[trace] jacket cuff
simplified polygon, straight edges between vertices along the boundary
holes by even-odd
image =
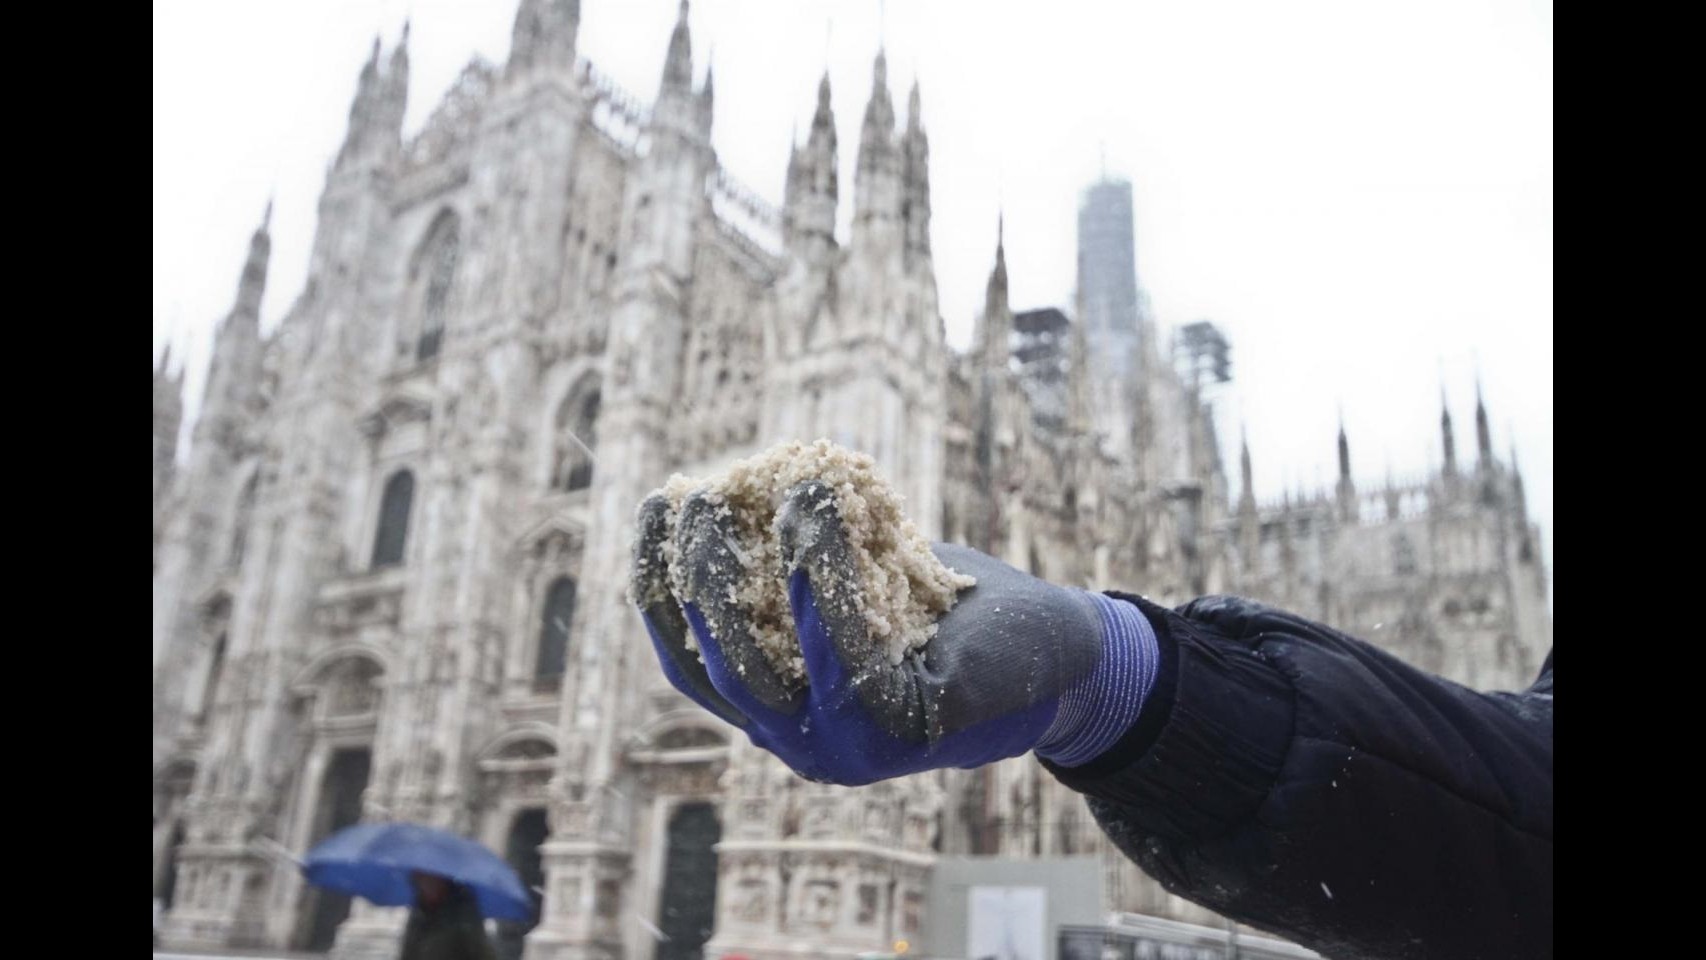
[[[1079,766],[1105,753],[1121,739],[1141,714],[1158,676],[1158,650],[1154,632],[1146,617],[1129,603],[1100,594],[1087,594],[1099,610],[1103,653],[1092,674],[1073,686],[1061,699],[1054,721],[1034,750],[1038,755],[1064,766]]]
[[[1293,728],[1294,696],[1290,681],[1254,652],[1254,640],[1229,640],[1145,599],[1111,591],[1108,595],[1137,606],[1154,629],[1161,659],[1156,684],[1136,723],[1104,753],[1082,766],[1065,767],[1039,757],[1040,762],[1059,780],[1075,791],[1123,806],[1125,815],[1148,834],[1182,842],[1217,837],[1248,821],[1273,786],[1285,757]]]

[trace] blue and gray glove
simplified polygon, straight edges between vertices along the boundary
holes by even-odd
[[[856,786],[929,769],[978,766],[1031,751],[1062,766],[1081,766],[1113,745],[1134,723],[1155,681],[1159,656],[1153,630],[1134,604],[1045,582],[962,545],[936,544],[933,552],[947,567],[978,579],[941,620],[931,641],[893,665],[881,645],[871,640],[853,595],[859,584],[831,489],[813,481],[788,491],[777,524],[791,610],[808,680],[805,686],[787,683],[766,660],[730,587],[741,577],[743,558],[727,548],[737,518],[698,494],[683,502],[675,530],[669,529],[669,503],[656,494],[641,505],[632,589],[666,677],[679,691],[728,722],[808,779]],[[665,545],[673,537],[683,588],[672,591]]]

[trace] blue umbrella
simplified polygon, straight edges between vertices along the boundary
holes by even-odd
[[[526,922],[534,919],[531,898],[515,871],[495,854],[479,844],[446,831],[417,824],[396,822],[359,824],[340,831],[316,846],[302,862],[302,872],[310,883],[336,891],[360,896],[380,906],[410,906],[416,901],[410,874],[416,871],[441,875],[472,890],[483,917]]]

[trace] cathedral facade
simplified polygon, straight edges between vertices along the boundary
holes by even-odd
[[[1210,914],[1168,896],[1111,850],[1080,801],[1027,758],[850,789],[806,783],[668,686],[625,594],[634,507],[672,472],[704,473],[782,440],[827,437],[876,457],[928,537],[967,543],[1058,583],[1139,590],[1163,602],[1237,591],[1322,618],[1460,681],[1490,686],[1523,686],[1552,642],[1545,573],[1515,464],[1496,460],[1478,403],[1474,463],[1458,463],[1449,415],[1442,422],[1445,468],[1434,476],[1357,490],[1342,433],[1338,488],[1257,505],[1245,453],[1240,498],[1231,498],[1204,389],[1177,369],[1136,286],[1082,275],[1074,310],[1012,311],[1000,234],[971,350],[946,345],[930,248],[929,144],[916,83],[900,117],[879,52],[860,128],[849,235],[837,236],[839,143],[827,76],[805,142],[794,145],[779,210],[725,173],[712,146],[713,77],[696,84],[684,2],[653,103],[627,95],[576,52],[577,0],[521,0],[506,63],[472,62],[417,136],[402,138],[409,69],[407,33],[386,57],[376,40],[321,196],[307,283],[273,331],[259,329],[271,241],[263,221],[216,339],[203,401],[186,451],[178,451],[182,380],[162,362],[154,377],[154,881],[168,946],[330,950],[342,957],[394,956],[401,916],[305,887],[290,858],[356,820],[411,819],[466,833],[507,856],[539,896],[539,923],[502,932],[528,958],[852,956],[919,935],[935,856],[1104,854],[1109,908],[1204,922]]]

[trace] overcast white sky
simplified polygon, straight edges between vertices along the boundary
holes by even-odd
[[[992,258],[997,210],[1004,209],[1014,307],[1071,304],[1077,193],[1102,167],[1134,181],[1138,273],[1165,328],[1208,317],[1232,340],[1235,384],[1221,403],[1230,456],[1240,421],[1248,425],[1259,497],[1332,482],[1341,406],[1359,482],[1419,473],[1441,459],[1438,425],[1442,379],[1455,421],[1460,461],[1474,459],[1474,381],[1478,366],[1501,458],[1515,446],[1551,560],[1553,523],[1552,4],[1547,0],[1133,0],[1114,2],[975,0],[865,0],[696,0],[691,15],[697,70],[714,57],[717,95],[714,141],[726,168],[779,205],[791,131],[808,125],[817,78],[829,67],[841,144],[844,225],[852,197],[853,162],[879,36],[888,49],[892,93],[903,122],[907,88],[918,75],[931,142],[934,238],[941,303],[951,342],[966,345]],[[515,3],[466,0],[154,0],[154,349],[186,354],[194,409],[213,326],[230,306],[248,238],[270,194],[275,196],[273,262],[262,323],[275,324],[302,287],[324,168],[341,141],[357,74],[377,31],[391,47],[406,15],[412,17],[412,81],[405,135],[416,131],[472,54],[503,61]],[[582,0],[581,52],[648,103],[654,96],[677,0]]]

